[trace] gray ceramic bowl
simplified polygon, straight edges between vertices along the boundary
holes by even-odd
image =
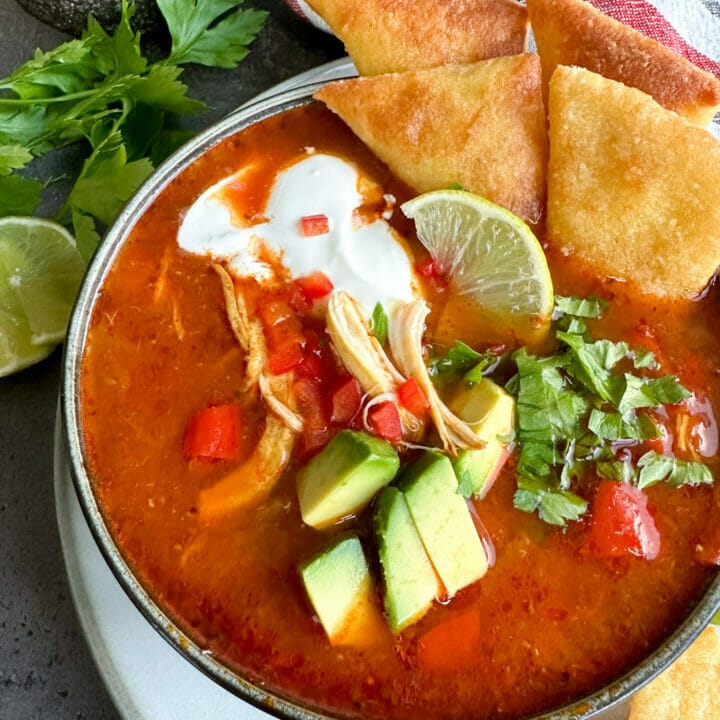
[[[124,589],[149,622],[174,648],[215,681],[236,695],[278,717],[307,720],[327,718],[255,686],[208,655],[177,627],[140,584],[115,544],[96,499],[87,465],[81,431],[82,413],[79,400],[80,364],[94,304],[109,270],[133,227],[163,189],[182,171],[207,150],[224,139],[265,118],[311,101],[313,92],[329,80],[355,75],[355,70],[348,60],[340,60],[304,74],[266,93],[202,133],[180,150],[160,167],[122,211],[90,265],[73,313],[66,343],[61,394],[61,407],[68,462],[80,502],[94,536],[111,569]],[[710,621],[720,605],[720,576],[715,576],[697,607],[689,608],[686,620],[666,641],[631,671],[597,692],[567,706],[536,717],[531,720],[586,720],[615,707],[669,665],[695,638]]]

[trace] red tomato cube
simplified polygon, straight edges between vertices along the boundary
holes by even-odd
[[[652,516],[647,506],[647,497],[644,492],[626,483],[609,480],[602,480],[592,505],[588,541],[590,551],[600,557],[620,557],[631,555],[653,560],[658,554],[660,549],[660,536]]]
[[[317,214],[302,217],[300,222],[302,234],[306,237],[310,237],[329,233],[329,220],[327,216],[323,214]]]
[[[236,460],[240,458],[241,444],[240,440],[242,423],[241,416],[241,410],[239,406],[230,404],[204,408],[193,415],[188,425],[184,439],[184,455],[190,459],[217,460]]]
[[[372,407],[368,413],[368,421],[374,433],[378,436],[391,442],[399,442],[402,438],[402,425],[399,413],[395,404],[389,400]]]

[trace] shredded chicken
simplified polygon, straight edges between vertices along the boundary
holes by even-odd
[[[212,264],[213,268],[220,278],[223,290],[228,318],[235,336],[246,355],[246,376],[243,385],[240,389],[244,391],[255,385],[259,380],[260,376],[267,364],[267,350],[262,325],[258,319],[250,319],[243,293],[236,290],[233,280],[226,270],[220,264]]]
[[[373,335],[360,305],[354,298],[344,291],[339,291],[331,296],[328,303],[327,318],[327,329],[336,352],[348,372],[356,378],[365,393],[371,397],[395,393],[405,379],[390,360],[378,341]],[[424,429],[423,421],[400,406],[399,410],[404,432],[411,437],[418,437]]]
[[[303,419],[290,407],[295,405],[295,400],[292,390],[293,373],[287,373],[280,376],[269,377],[263,374],[259,378],[259,387],[263,398],[269,409],[292,430],[299,434],[303,428]]]
[[[268,358],[267,346],[260,321],[249,317],[244,295],[236,289],[232,278],[222,266],[214,263],[213,268],[221,279],[228,317],[235,336],[246,357],[246,376],[240,390],[246,391],[257,387],[268,409],[263,433],[253,453],[245,462],[212,486],[200,492],[198,506],[200,519],[206,522],[260,503],[268,496],[287,466],[294,446],[296,435],[303,430],[303,419],[296,413],[296,401],[293,391],[294,372],[275,376],[265,374]]]
[[[198,506],[200,521],[208,522],[233,512],[257,505],[269,495],[288,464],[294,445],[296,434],[282,419],[272,413],[268,413],[265,428],[256,448],[250,458],[217,483],[200,492]]]
[[[416,300],[409,303],[396,306],[390,316],[388,337],[392,354],[400,369],[406,376],[414,378],[427,398],[430,408],[430,414],[443,444],[444,450],[452,455],[456,455],[458,449],[480,449],[486,444],[476,434],[469,425],[452,413],[439,396],[428,373],[422,353],[422,339],[429,308],[423,300]]]

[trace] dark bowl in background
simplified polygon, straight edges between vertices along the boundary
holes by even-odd
[[[79,36],[86,26],[88,14],[92,14],[106,30],[116,27],[120,17],[121,0],[16,0],[26,11],[41,21],[70,35]],[[162,26],[162,18],[155,0],[134,0],[135,12],[133,19],[133,29],[142,32],[150,32]]]

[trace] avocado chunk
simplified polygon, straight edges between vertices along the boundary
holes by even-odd
[[[354,534],[340,539],[300,567],[300,574],[308,596],[332,644],[337,645],[372,645],[378,638],[388,634],[376,599],[370,571],[359,538]]]
[[[396,488],[391,486],[383,489],[378,497],[374,517],[374,526],[385,587],[384,603],[391,630],[396,634],[417,621],[425,614],[440,591],[438,579],[413,522],[404,495]]]
[[[467,389],[464,388],[456,394],[449,405],[450,409],[465,422],[469,423],[475,432],[487,444],[480,450],[462,450],[454,460],[453,464],[462,494],[468,497],[472,495],[481,498],[485,496],[493,484],[509,455],[507,447],[508,443],[500,439],[509,435],[514,428],[515,400],[505,390],[487,378]]]
[[[319,529],[330,525],[363,509],[380,489],[389,484],[398,471],[400,462],[397,454],[390,443],[361,431],[342,430],[299,473],[297,484],[299,502],[302,518],[306,524]]]
[[[451,598],[461,589],[482,577],[488,569],[488,560],[466,501],[458,492],[458,483],[451,463],[448,457],[433,451],[426,451],[420,458],[406,469],[398,484],[405,497],[411,516],[428,556],[444,586],[446,598]]]

